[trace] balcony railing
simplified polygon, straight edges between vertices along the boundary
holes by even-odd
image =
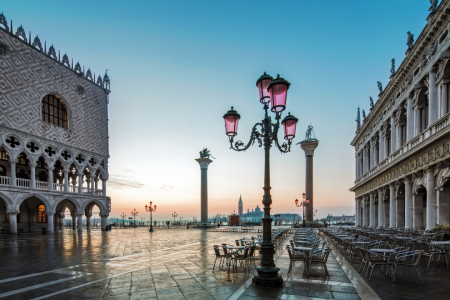
[[[16,178],[16,186],[24,188],[31,188],[31,180],[27,179]],[[11,181],[10,177],[4,176],[0,176],[0,186],[10,186]],[[48,182],[35,181],[36,189],[48,190]],[[53,191],[64,192],[64,184],[54,183],[52,185]],[[69,185],[69,189],[68,192],[73,193],[78,193],[80,187],[72,185]],[[103,189],[95,189],[93,193],[94,195],[101,196],[103,195]],[[82,187],[82,194],[90,194],[91,190],[86,187]]]
[[[363,182],[382,169],[388,166],[395,161],[404,155],[413,150],[417,147],[424,141],[425,141],[439,132],[450,127],[450,113],[449,113],[433,124],[426,129],[415,137],[406,143],[399,149],[393,153],[388,157],[359,178],[355,182],[355,186]]]
[[[10,183],[10,177],[2,176],[0,176],[0,185],[8,185],[9,187]]]

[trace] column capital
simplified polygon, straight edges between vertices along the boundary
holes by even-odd
[[[20,213],[20,211],[18,210],[6,210],[6,213],[10,215],[16,215]]]
[[[317,147],[318,147],[319,141],[320,140],[314,139],[309,139],[311,140],[306,140],[302,141],[299,143],[297,144],[300,144],[305,153],[305,156],[314,156],[314,152]]]
[[[49,216],[53,216],[56,214],[53,212],[46,212],[46,215]]]
[[[213,162],[211,159],[207,158],[197,158],[199,159],[195,159],[199,164],[201,169],[206,169],[207,171],[209,164]]]
[[[85,215],[82,213],[76,213],[75,215],[78,217],[82,217]]]
[[[109,217],[109,214],[100,214],[101,217]]]
[[[30,161],[29,166],[32,168],[36,168],[37,167],[37,163],[31,163]]]
[[[65,214],[62,212],[60,212],[59,215],[60,218],[65,218]]]

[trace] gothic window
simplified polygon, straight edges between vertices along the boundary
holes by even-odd
[[[17,159],[17,163],[23,165],[28,165],[28,160],[26,156],[26,154],[25,156],[22,152],[18,157]]]
[[[0,149],[0,160],[2,160],[7,161],[8,159],[8,158],[7,154],[5,150]]]
[[[6,176],[7,175],[6,170],[7,169],[3,166],[0,166],[0,176]]]
[[[66,106],[63,102],[58,96],[54,95],[48,95],[43,98],[42,104],[42,117],[43,121],[68,129],[68,114]]]
[[[38,209],[39,215],[38,214],[39,219],[38,223],[47,223],[47,216],[45,210],[45,206],[43,205],[39,205]]]

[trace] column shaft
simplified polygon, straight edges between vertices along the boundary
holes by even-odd
[[[383,228],[384,226],[384,204],[383,189],[378,189],[378,228]]]
[[[47,232],[54,232],[54,222],[53,218],[54,214],[52,213],[47,213]]]
[[[370,202],[369,206],[370,214],[370,224],[369,222],[370,227],[374,227],[375,225],[375,210],[374,197],[373,193],[370,193]]]
[[[436,82],[436,69],[432,68],[429,74],[429,92],[428,121],[428,125],[430,125],[436,122],[439,118],[439,106],[437,89]]]
[[[102,231],[106,231],[107,221],[108,216],[106,215],[101,215],[101,229]]]
[[[379,162],[383,161],[386,158],[385,153],[385,148],[384,144],[385,142],[383,137],[382,130],[380,130],[379,133]]]
[[[102,180],[102,188],[103,196],[106,196],[106,180]]]
[[[359,226],[361,225],[359,221],[359,215],[360,211],[359,206],[359,199],[357,198],[355,198],[355,226]]]
[[[9,214],[10,220],[10,225],[9,223],[10,230],[10,234],[17,234],[17,212],[6,212]]]
[[[64,230],[64,220],[65,216],[62,212],[59,217],[59,228],[60,230]]]
[[[76,230],[77,226],[76,228],[76,215],[71,215],[72,219],[72,229],[75,230]]]
[[[36,182],[35,169],[37,165],[35,164],[30,164],[30,172],[31,170],[30,175],[31,185],[30,185],[32,189],[35,189],[36,187]]]
[[[55,169],[49,168],[48,169],[48,188],[49,190],[53,190],[53,170]]]
[[[82,186],[83,182],[82,177],[84,175],[80,174],[78,176],[78,193],[82,193]]]
[[[395,122],[395,112],[391,117],[391,149],[390,153],[392,154],[393,153],[397,150],[396,147],[397,143],[396,134],[397,132]]]
[[[10,186],[16,186],[16,163],[14,162],[10,162],[11,170],[10,182]]]
[[[306,199],[309,199],[309,204],[305,209],[305,220],[308,221],[313,221],[313,209],[314,205],[313,198],[313,156],[311,155],[306,155],[306,183],[305,187]]]
[[[414,120],[415,128],[414,136],[417,136],[421,131],[421,110],[417,107],[416,106],[415,112],[415,116]]]
[[[447,100],[448,96],[448,90],[447,83],[442,83],[441,88],[441,117],[448,113],[448,104]]]
[[[68,178],[69,171],[64,171],[64,192],[68,192],[69,190],[69,176]]]
[[[412,194],[410,182],[410,179],[407,177],[404,182],[405,182],[405,228],[410,229],[414,228],[413,227],[413,209]]]
[[[413,107],[413,95],[410,94],[407,101],[407,141],[411,140],[414,136],[414,125],[415,115]]]
[[[434,176],[434,168],[428,168],[427,171],[427,193],[426,208],[426,230],[430,230],[435,228],[436,220],[436,199],[435,195],[436,195],[435,189]]]
[[[77,214],[77,223],[78,231],[81,232],[83,231],[83,224],[82,219],[83,215],[81,214]]]
[[[89,232],[91,229],[91,215],[87,215],[86,218],[86,227]]]
[[[390,197],[389,216],[390,218],[389,223],[389,227],[391,228],[395,228],[396,226],[396,207],[395,190],[395,186],[396,185],[392,184],[389,186],[390,192]]]

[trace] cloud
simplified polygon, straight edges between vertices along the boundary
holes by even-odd
[[[163,185],[162,184],[161,189],[169,191],[170,190],[174,189],[174,186],[168,185]]]
[[[111,174],[110,178],[108,181],[109,186],[116,189],[133,188],[139,189],[142,188],[146,187],[147,185],[135,179],[133,175],[131,174],[137,174],[137,173],[131,170],[125,169],[123,170],[122,170],[120,175],[118,174]]]

